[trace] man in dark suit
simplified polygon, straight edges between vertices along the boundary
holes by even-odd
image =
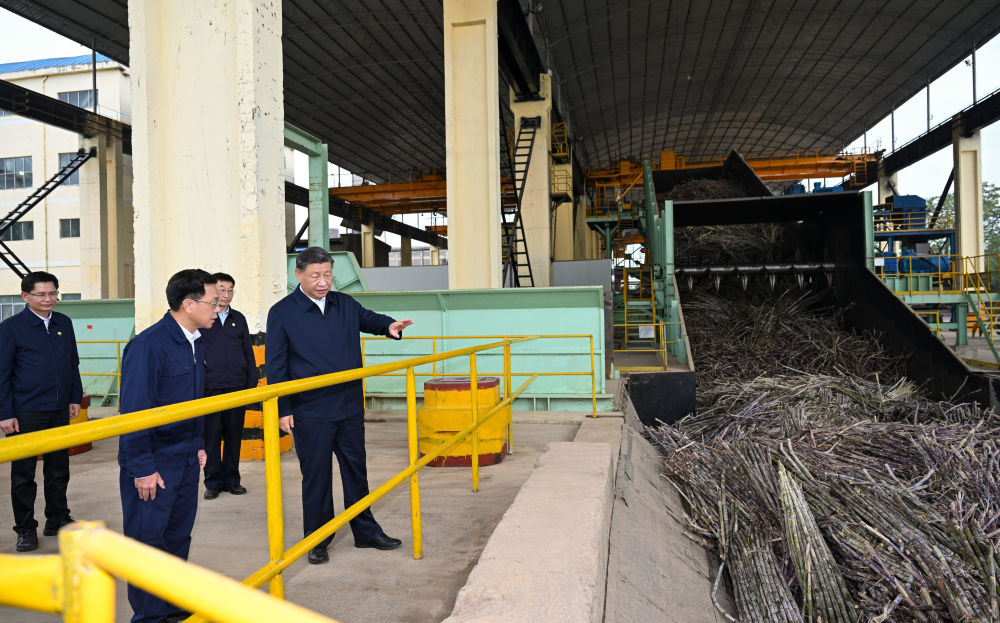
[[[120,489],[124,535],[186,560],[188,556],[197,506],[199,471],[205,464],[203,417],[198,417],[123,435],[119,438]],[[124,349],[122,364],[120,412],[124,414],[201,398],[204,394],[205,370],[205,352],[199,332],[212,326],[219,304],[215,278],[204,270],[188,269],[177,273],[168,280],[166,294],[169,310],[160,321],[138,334]],[[181,620],[189,615],[173,605],[130,584],[127,597],[134,611],[132,623],[172,622]]]
[[[27,306],[22,312],[0,323],[0,430],[9,435],[44,430],[66,425],[80,413],[82,388],[74,329],[69,318],[52,310],[58,299],[58,280],[54,275],[41,271],[29,273],[21,281],[21,295]],[[11,496],[17,537],[16,550],[22,552],[36,550],[38,545],[34,507],[37,490],[35,479],[37,457],[33,456],[11,462]],[[45,453],[43,467],[46,523],[42,534],[54,537],[60,528],[72,522],[67,500],[69,473],[68,449]]]
[[[270,308],[267,323],[265,358],[268,383],[276,383],[357,368],[362,366],[359,331],[400,339],[402,330],[413,320],[396,320],[364,308],[350,296],[333,291],[332,258],[323,248],[312,247],[297,255],[295,273],[301,286]],[[280,429],[293,436],[302,475],[302,493],[304,532],[307,536],[335,517],[332,497],[332,455],[336,455],[340,467],[345,509],[369,494],[364,435],[364,409],[361,380],[279,398]],[[402,541],[385,535],[369,508],[350,521],[356,547],[389,550],[399,546]],[[310,551],[307,559],[312,565],[328,562],[328,548],[332,535]]]
[[[219,303],[218,317],[210,328],[200,331],[206,352],[205,396],[213,396],[257,387],[258,377],[247,321],[244,315],[230,306],[235,290],[235,280],[231,275],[219,272],[215,274]],[[204,471],[205,499],[216,499],[223,490],[235,495],[244,495],[247,491],[241,484],[239,465],[245,406],[205,416],[205,445],[207,460]]]

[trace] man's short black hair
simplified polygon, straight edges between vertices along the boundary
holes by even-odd
[[[183,300],[187,298],[198,300],[204,296],[205,292],[204,286],[216,283],[218,279],[206,271],[199,269],[185,269],[171,276],[166,287],[166,293],[168,304],[171,310],[177,312],[180,308]]]
[[[236,283],[234,278],[230,275],[226,273],[222,272],[218,272],[211,275],[216,279],[216,283],[221,282],[229,282],[235,287]]]
[[[300,271],[305,270],[308,265],[315,264],[329,263],[333,264],[333,258],[326,250],[320,247],[310,247],[299,253],[296,259],[296,269]]]
[[[59,283],[57,278],[52,274],[42,271],[37,271],[29,273],[22,278],[21,285],[21,292],[28,293],[32,291],[38,283],[45,283],[50,282],[54,284],[56,291],[59,287]]]

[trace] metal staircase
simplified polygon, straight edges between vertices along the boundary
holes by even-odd
[[[89,151],[82,149],[62,167],[46,182],[34,190],[31,194],[0,221],[0,237],[13,227],[14,223],[18,221],[82,166],[89,158],[97,156],[97,148],[92,146]],[[20,277],[24,277],[30,271],[27,266],[4,242],[0,241],[0,259]]]
[[[508,161],[514,189],[514,202],[501,202],[502,233],[503,281],[505,287],[515,287],[534,286],[533,279],[521,212],[522,199],[536,136],[541,124],[541,117],[522,117],[514,147]]]

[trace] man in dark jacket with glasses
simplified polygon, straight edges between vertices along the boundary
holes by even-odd
[[[23,278],[21,286],[25,309],[0,324],[0,430],[9,435],[45,430],[65,425],[80,412],[82,393],[78,354],[73,326],[68,316],[52,311],[58,299],[58,280],[54,275],[42,271],[30,273]],[[17,539],[16,549],[20,552],[36,550],[38,545],[34,506],[37,490],[35,479],[37,456],[11,462],[11,493]],[[46,523],[42,534],[54,537],[60,528],[72,522],[68,505],[69,457],[67,448],[44,454],[43,468]]]

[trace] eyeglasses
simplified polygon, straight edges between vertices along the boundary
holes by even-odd
[[[28,293],[29,295],[38,299],[45,299],[50,298],[58,301],[59,293],[57,290],[52,292]]]
[[[219,296],[226,295],[230,295],[234,293],[234,289],[225,289],[217,288],[217,292],[221,295]]]
[[[188,299],[194,302],[199,303],[208,304],[214,308],[221,306],[218,299],[207,301],[195,299]]]

